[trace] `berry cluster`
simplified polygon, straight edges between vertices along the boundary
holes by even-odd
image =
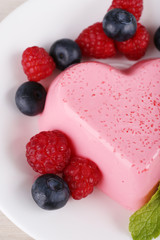
[[[56,67],[61,70],[63,70],[72,64],[81,62],[81,52],[79,47],[73,40],[67,39],[60,39],[52,44],[52,45],[48,54],[44,48],[41,48],[36,46],[30,47],[25,50],[22,55],[22,61],[21,61],[23,68],[24,72],[27,76],[29,81],[39,81],[51,75],[53,71]]]
[[[63,70],[69,66],[73,64],[81,62],[81,51],[79,47],[75,41],[68,39],[60,39],[52,44],[49,54],[44,48],[36,47],[38,46],[29,47],[23,52],[22,57],[22,61],[21,61],[23,68],[24,72],[27,76],[29,81],[21,85],[16,92],[15,101],[18,108],[23,114],[30,116],[35,116],[43,111],[46,97],[46,91],[40,83],[36,83],[41,80],[46,78],[51,75],[53,71],[56,67],[61,70]]]
[[[84,30],[82,32],[78,37],[76,41],[79,45],[83,54],[88,57],[102,58],[113,57],[116,53],[116,49],[123,54],[130,60],[137,60],[144,56],[149,44],[149,34],[144,26],[137,22],[140,18],[143,8],[143,0],[133,0],[129,1],[123,0],[113,0],[112,4],[108,12],[104,17],[102,23],[97,23],[90,26]]]
[[[143,8],[143,0],[132,0],[128,1],[124,0],[113,0],[111,6],[106,14],[103,19],[103,21],[92,25],[82,31],[76,40],[76,41],[80,47],[83,54],[88,57],[100,58],[104,58],[111,57],[115,55],[117,50],[126,56],[129,60],[137,60],[144,56],[148,47],[149,43],[149,34],[145,27],[139,23],[137,23],[141,16]]]
[[[65,134],[57,130],[52,131],[44,131],[37,134],[30,139],[26,146],[26,157],[29,164],[33,169],[34,171],[38,172],[43,175],[38,178],[35,182],[32,187],[32,194],[33,198],[38,205],[42,208],[47,209],[56,209],[61,207],[65,205],[68,200],[70,193],[74,199],[79,199],[84,198],[90,194],[101,179],[101,173],[99,169],[96,164],[92,161],[83,157],[76,156],[72,156],[71,153],[72,151],[70,142],[68,138]],[[62,178],[61,178],[55,174],[62,174]]]

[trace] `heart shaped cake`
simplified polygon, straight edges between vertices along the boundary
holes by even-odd
[[[63,72],[54,80],[49,89],[44,110],[40,117],[39,122],[40,131],[58,129],[69,135],[72,140],[77,153],[92,160],[97,163],[103,174],[103,178],[98,187],[109,196],[127,208],[136,210],[142,206],[150,197],[160,179],[160,59],[139,62],[129,69],[125,70],[118,70],[106,64],[95,62],[87,62],[74,65]]]

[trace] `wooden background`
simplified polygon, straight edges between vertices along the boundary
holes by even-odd
[[[0,212],[0,240],[32,240],[32,238],[31,238],[24,233],[18,228],[9,220],[8,220],[6,216],[2,215],[4,214]],[[12,11],[21,4],[25,2],[27,0],[0,0],[0,22]]]

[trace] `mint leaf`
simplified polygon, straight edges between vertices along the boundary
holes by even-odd
[[[150,240],[159,236],[160,234],[160,184],[157,191],[155,194],[154,194],[149,202],[137,211],[130,217],[129,230],[131,233],[133,240]]]

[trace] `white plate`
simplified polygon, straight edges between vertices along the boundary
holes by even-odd
[[[131,239],[128,229],[128,223],[131,212],[125,209],[110,199],[98,190],[88,197],[80,201],[70,200],[66,206],[60,210],[48,212],[43,210],[36,206],[31,196],[30,191],[33,181],[37,175],[28,165],[25,158],[25,145],[31,136],[38,132],[37,123],[37,117],[28,117],[21,114],[17,109],[14,102],[15,93],[19,85],[23,82],[27,80],[21,68],[21,56],[22,52],[26,47],[36,45],[44,47],[48,50],[51,44],[56,40],[63,37],[75,39],[82,29],[95,22],[101,21],[112,0],[76,0],[30,0],[15,11],[0,24],[0,82],[1,80],[0,95],[1,112],[0,121],[0,141],[1,145],[0,166],[0,208],[14,223],[31,236],[38,240],[65,240],[86,240],[90,239],[95,240],[99,239],[104,240],[108,239],[113,240],[127,240]],[[151,1],[145,1],[143,16],[141,21],[149,29],[152,37],[155,30],[159,25],[159,10],[160,4],[159,0],[153,0]],[[133,64],[133,62],[129,62],[124,58],[120,60],[116,58],[111,60],[105,60],[105,62],[115,65],[125,66]],[[159,52],[151,45],[145,57],[146,58],[160,56]]]

